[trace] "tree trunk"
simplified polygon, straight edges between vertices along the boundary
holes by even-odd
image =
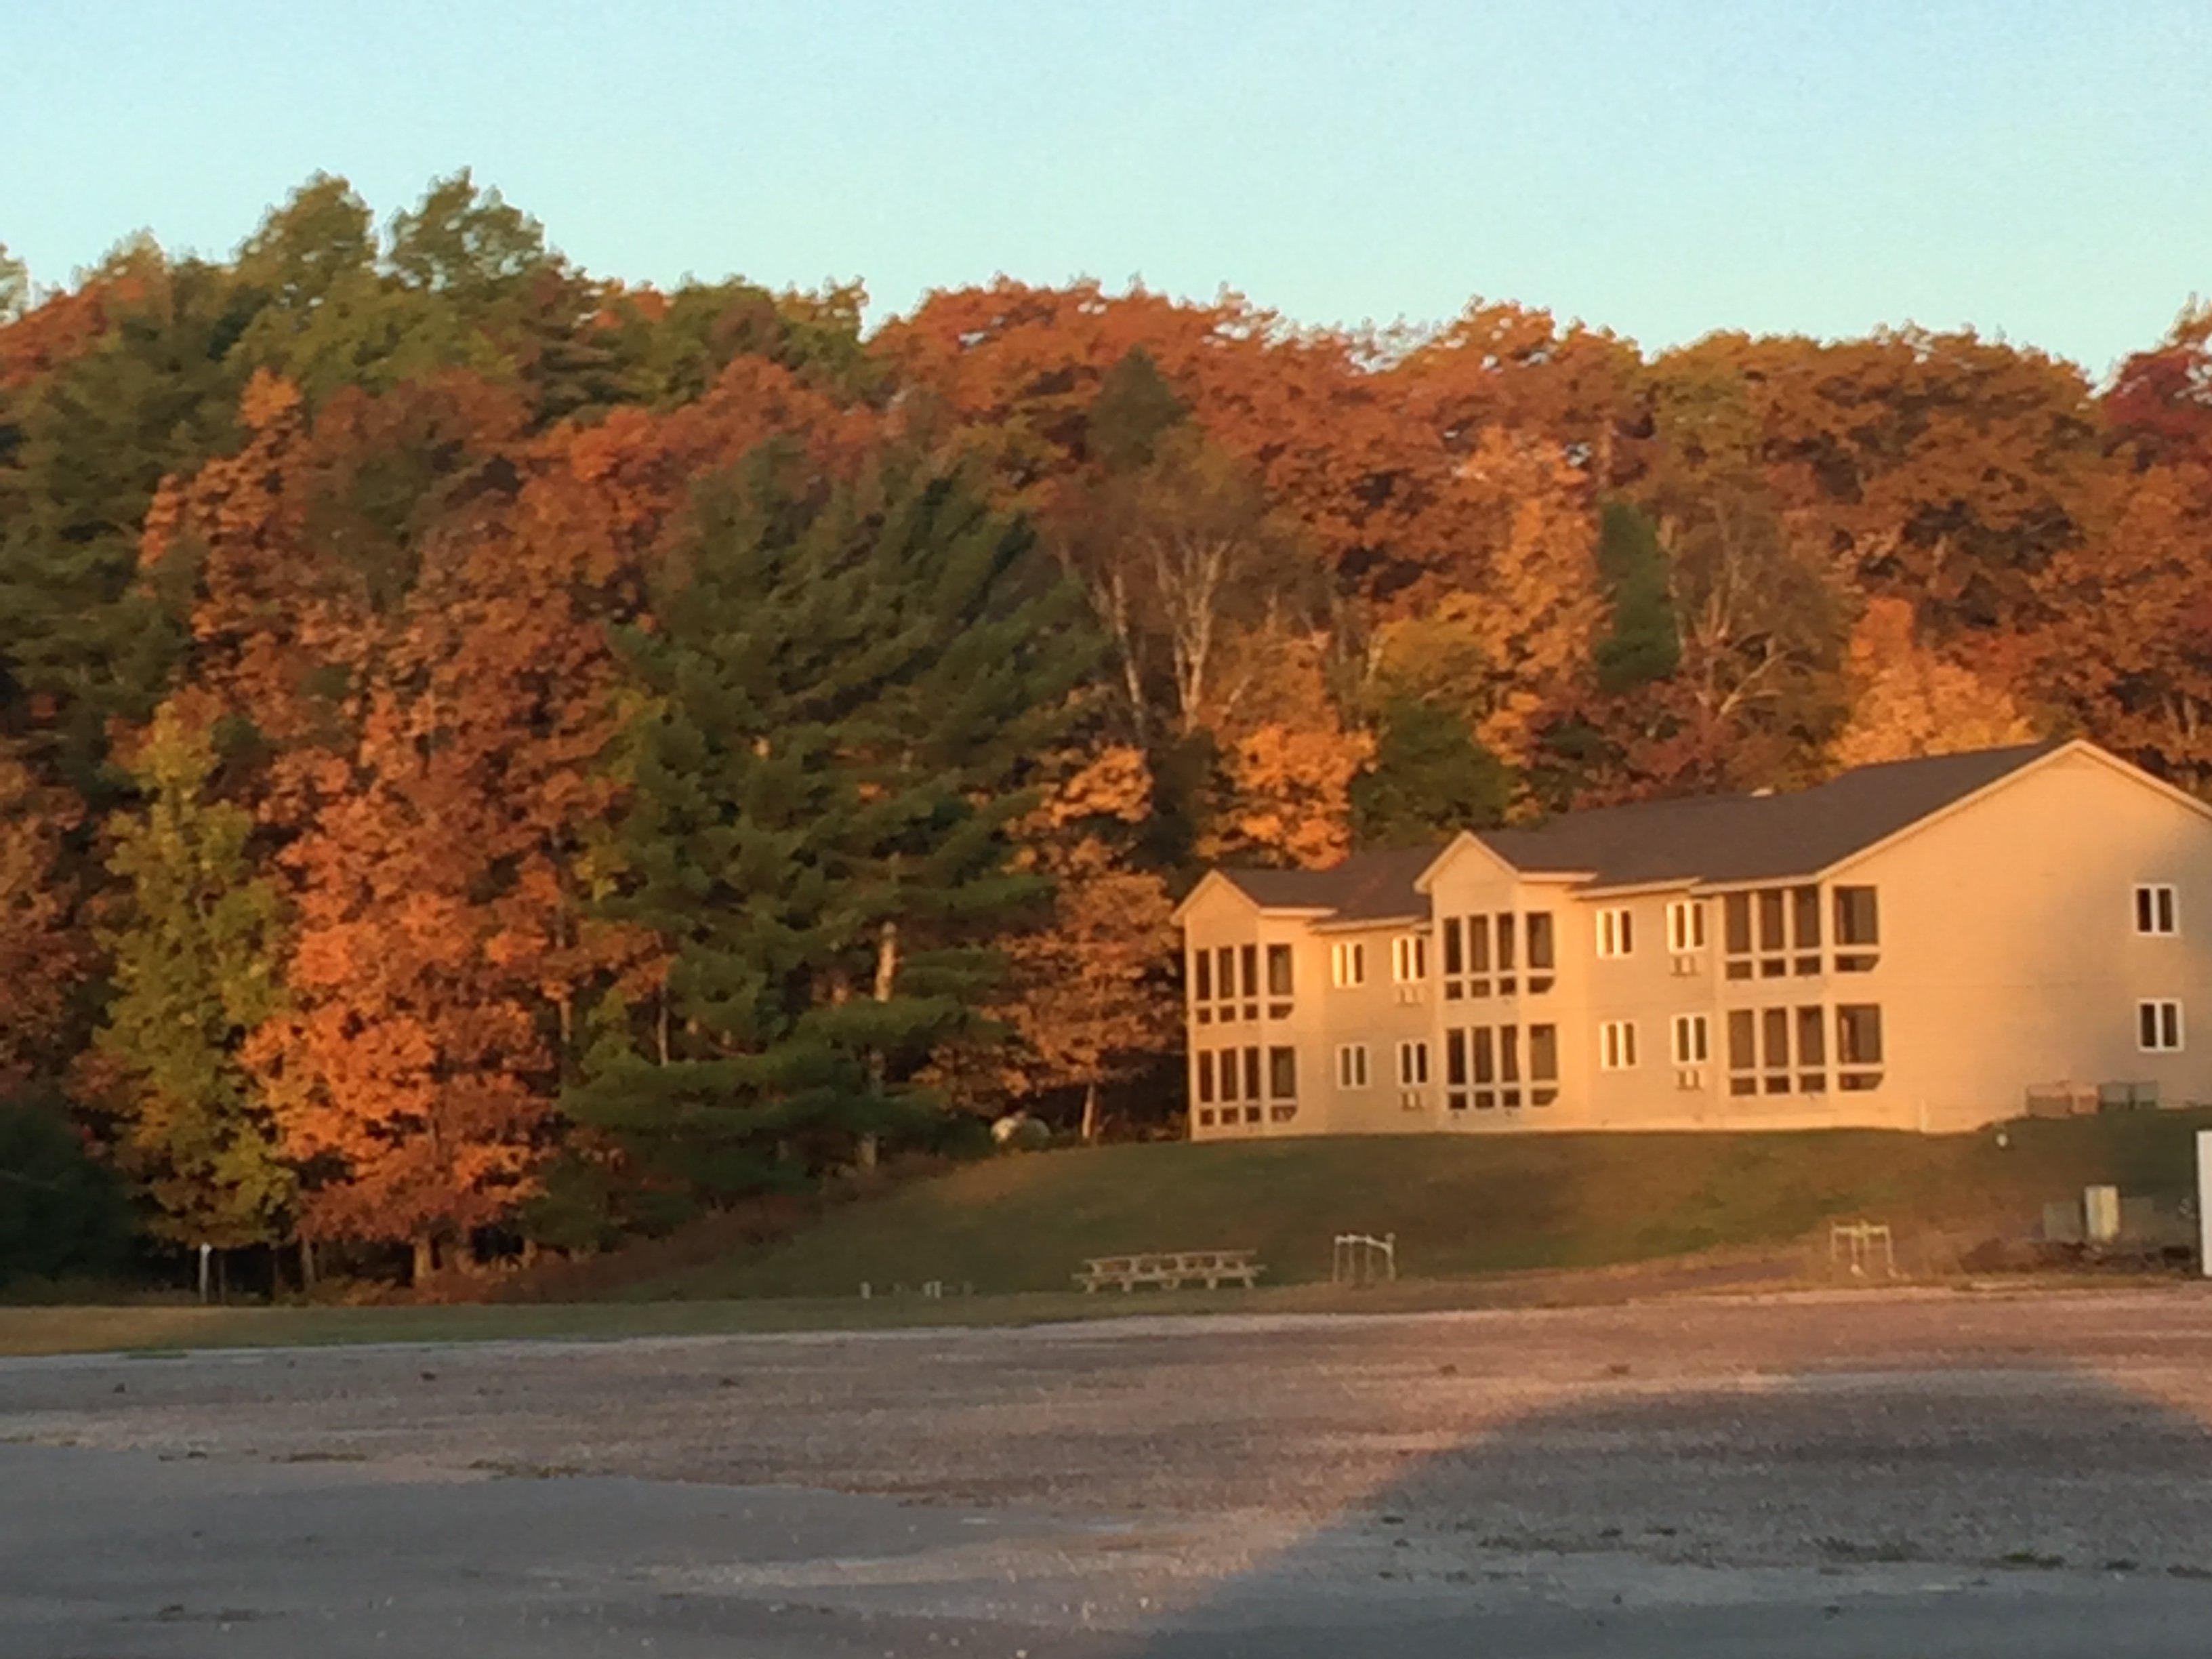
[[[1086,1082],[1080,1128],[1080,1139],[1085,1145],[1093,1144],[1097,1137],[1098,1085],[1094,1079]]]
[[[872,988],[872,999],[879,1003],[889,1001],[894,994],[898,962],[898,924],[888,917],[879,925]],[[878,1165],[880,1150],[879,1137],[872,1131],[860,1136],[855,1155],[860,1170],[873,1170]],[[883,1084],[884,1057],[879,1054],[872,1056],[871,1064],[878,1088]]]
[[[419,1289],[427,1284],[434,1273],[434,1252],[432,1240],[426,1237],[415,1238],[411,1243],[411,1261],[410,1286]]]
[[[308,1236],[302,1233],[298,1239],[299,1261],[302,1294],[312,1295],[316,1286],[317,1274],[313,1240]]]

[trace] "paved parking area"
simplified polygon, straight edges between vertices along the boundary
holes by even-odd
[[[0,1656],[65,1659],[159,1656],[818,1656],[1544,1655],[2201,1654],[2212,1648],[2212,1292],[2179,1287],[2049,1295],[1872,1294],[1387,1317],[1161,1320],[1012,1330],[373,1348],[0,1361]]]

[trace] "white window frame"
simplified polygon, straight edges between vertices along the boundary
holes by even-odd
[[[1425,1039],[1405,1039],[1399,1042],[1397,1050],[1399,1085],[1402,1088],[1425,1087],[1429,1081],[1429,1060],[1428,1044]]]
[[[1368,1045],[1363,1042],[1340,1044],[1336,1050],[1336,1072],[1337,1085],[1340,1090],[1356,1090],[1369,1087],[1370,1076]]]
[[[1709,1063],[1711,1050],[1711,1029],[1709,1018],[1705,1012],[1676,1014],[1671,1023],[1673,1062],[1679,1066],[1703,1066]]]
[[[1599,910],[1595,916],[1596,954],[1601,959],[1621,959],[1633,955],[1633,915],[1629,907],[1613,907]]]
[[[2178,998],[2141,999],[2136,1006],[2136,1031],[2137,1051],[2143,1053],[2180,1053],[2185,1048],[2185,1032],[2182,1001]],[[2143,1040],[2145,1013],[2152,1013],[2157,1041],[2147,1044]]]
[[[1602,1021],[1598,1028],[1600,1068],[1607,1072],[1620,1072],[1636,1069],[1638,1060],[1636,1022],[1632,1020]]]
[[[1340,940],[1331,945],[1332,982],[1337,989],[1352,988],[1364,985],[1365,981],[1364,942],[1358,940]]]
[[[2179,934],[2178,890],[2173,884],[2136,884],[2132,890],[2131,918],[2136,937],[2174,937]],[[2146,900],[2150,927],[2145,927]]]
[[[1689,899],[1668,902],[1666,918],[1669,952],[1679,955],[1701,952],[1707,948],[1707,922],[1705,901]]]
[[[1428,976],[1428,939],[1425,933],[1407,933],[1395,936],[1392,942],[1393,979],[1398,984],[1425,983]]]

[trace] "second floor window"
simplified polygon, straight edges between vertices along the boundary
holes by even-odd
[[[1425,934],[1400,935],[1393,940],[1393,980],[1399,984],[1424,982],[1428,977],[1428,951]]]
[[[1270,944],[1267,948],[1267,995],[1272,999],[1288,1000],[1293,995],[1293,955],[1291,946],[1287,944]]]
[[[1332,975],[1334,984],[1341,989],[1364,985],[1366,977],[1364,941],[1340,941],[1332,946]]]
[[[1705,950],[1706,944],[1706,911],[1704,901],[1681,900],[1669,902],[1667,911],[1668,948],[1673,954],[1687,954]]]
[[[1832,890],[1836,955],[1835,968],[1839,972],[1865,971],[1874,967],[1880,942],[1880,919],[1876,890],[1871,886],[1838,886]]]
[[[2138,935],[2171,936],[2178,933],[2178,908],[2176,888],[2169,884],[2138,884],[2133,889],[2135,930]]]
[[[1630,956],[1633,951],[1633,914],[1626,908],[1601,909],[1596,915],[1596,946],[1600,958],[1620,958]]]

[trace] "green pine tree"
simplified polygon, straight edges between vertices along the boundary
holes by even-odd
[[[914,1079],[939,1047],[969,1030],[996,963],[978,940],[988,926],[1036,898],[1036,883],[1008,871],[1006,827],[1026,805],[1019,784],[1094,654],[1073,602],[1021,525],[992,513],[964,481],[893,461],[855,486],[798,486],[793,468],[772,452],[701,492],[692,532],[654,603],[657,628],[632,640],[631,665],[651,706],[624,757],[635,795],[620,834],[625,874],[607,905],[611,916],[651,929],[673,948],[665,1006],[595,1054],[572,1109],[582,1121],[614,1133],[655,1170],[709,1198],[740,1193],[865,1157],[875,1137],[926,1122],[939,1103]]]
[[[272,1124],[239,1056],[246,1037],[276,1011],[281,992],[276,959],[280,902],[273,884],[250,874],[251,817],[244,808],[209,798],[217,760],[209,735],[162,708],[133,769],[144,797],[141,808],[115,817],[111,870],[126,889],[119,921],[104,939],[113,955],[115,995],[99,1047],[122,1080],[121,1164],[153,1200],[155,1233],[181,1244],[233,1248],[280,1238],[295,1187],[293,1173],[279,1158]]]
[[[1476,740],[1465,720],[1450,711],[1404,695],[1388,702],[1380,712],[1374,757],[1351,786],[1354,836],[1364,847],[1406,845],[1500,823],[1511,797],[1512,780],[1509,769]]]
[[[1599,689],[1613,696],[1673,674],[1680,661],[1681,645],[1671,592],[1669,563],[1650,517],[1632,503],[1616,500],[1605,503],[1601,517],[1597,563],[1612,601],[1612,629],[1595,647],[1595,663]]]

